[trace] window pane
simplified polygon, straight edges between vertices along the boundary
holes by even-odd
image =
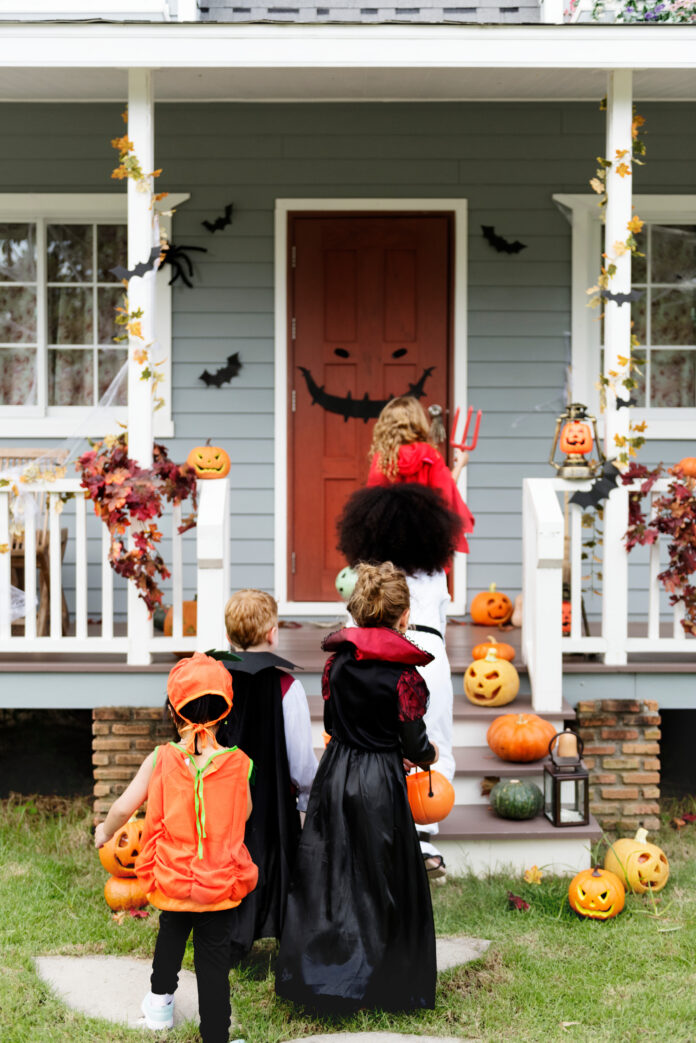
[[[638,339],[641,344],[645,343],[646,339],[646,301],[645,290],[643,296],[640,300],[631,302],[630,306],[631,308],[632,332]]]
[[[123,288],[119,286],[112,288],[99,288],[97,292],[98,308],[98,343],[112,345],[116,336],[123,334],[126,329],[122,326],[117,326],[115,322],[116,315],[115,306],[123,303]]]
[[[36,249],[35,226],[30,224],[18,224],[0,223],[0,282],[6,281],[27,282],[36,281]]]
[[[48,341],[52,344],[92,344],[93,337],[92,289],[48,287]]]
[[[99,225],[97,235],[97,263],[98,267],[97,282],[111,282],[118,281],[116,276],[109,270],[118,264],[127,268],[127,227],[123,225]]]
[[[696,407],[696,353],[692,351],[666,351],[654,350],[651,356],[651,406],[664,408],[677,407]]]
[[[37,337],[36,304],[36,290],[32,288],[2,284],[0,288],[0,342],[11,343],[36,343]]]
[[[696,291],[686,287],[682,289],[653,289],[651,300],[651,343],[658,345],[696,345]]]
[[[48,395],[49,405],[62,406],[81,406],[93,404],[93,350],[61,350],[51,349],[48,353]]]
[[[646,403],[646,375],[645,352],[633,349],[632,356],[640,366],[639,370],[634,369],[631,373],[632,379],[636,381],[637,387],[630,392],[631,397],[635,398],[637,407],[645,407]]]
[[[661,226],[655,224],[652,228],[652,245],[651,268],[652,282],[661,283],[675,283],[693,279],[696,274],[696,226],[683,225]]]
[[[36,349],[0,349],[0,404],[5,406],[36,405],[36,362],[37,354]]]
[[[47,230],[47,282],[71,282],[80,283],[89,282],[93,279],[92,256],[92,225],[48,225]]]
[[[632,254],[631,263],[631,283],[646,283],[646,256],[638,256],[638,254],[647,255],[647,242],[646,227],[640,233],[634,236],[637,246],[637,253]]]
[[[104,406],[118,405],[127,405],[127,351],[118,349],[110,350],[98,349],[98,394],[100,403]]]

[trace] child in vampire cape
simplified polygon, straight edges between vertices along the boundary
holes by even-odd
[[[445,570],[459,544],[462,523],[459,515],[448,509],[437,491],[417,484],[395,484],[387,486],[375,486],[356,491],[347,501],[338,524],[338,545],[349,563],[391,561],[405,572],[409,589],[411,609],[409,632],[413,631],[413,639],[431,654],[431,661],[418,669],[429,689],[430,699],[425,721],[431,739],[437,743],[440,753],[438,768],[451,782],[456,770],[452,751],[453,721],[453,690],[450,667],[445,644],[446,608],[450,601]],[[446,872],[444,858],[433,842],[433,836],[438,830],[437,824],[419,827],[422,854],[431,879],[442,878]]]
[[[437,761],[437,749],[429,740],[423,722],[428,690],[415,668],[432,658],[405,637],[409,611],[409,594],[404,574],[389,562],[376,566],[362,565],[348,607],[356,626],[344,628],[326,638],[322,647],[330,653],[322,677],[325,729],[331,737],[321,761],[311,793],[291,887],[276,969],[276,994],[323,1013],[348,1013],[361,1008],[404,1010],[434,1007],[436,973],[434,926],[428,881],[407,796],[404,764],[427,766]]]
[[[279,938],[283,927],[287,892],[300,834],[300,813],[306,810],[308,797],[317,767],[312,741],[310,717],[305,691],[301,683],[287,672],[293,665],[275,653],[278,639],[278,610],[275,598],[260,590],[244,588],[230,598],[225,609],[226,631],[235,656],[226,659],[224,653],[216,653],[232,675],[235,695],[233,708],[220,728],[220,742],[243,749],[254,761],[256,773],[253,783],[254,808],[246,826],[245,843],[259,869],[258,887],[239,910],[235,926],[231,958],[234,963],[247,953],[256,939],[267,937]]]

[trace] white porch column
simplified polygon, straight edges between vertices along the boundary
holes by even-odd
[[[152,464],[152,381],[140,378],[145,365],[134,360],[134,352],[153,342],[155,323],[155,274],[153,270],[142,277],[131,277],[128,288],[129,311],[142,309],[142,339],[130,337],[129,344],[128,385],[128,435],[129,455],[145,468]],[[151,69],[130,69],[128,75],[128,135],[142,170],[147,174],[154,170],[154,112]],[[128,266],[131,270],[137,263],[147,261],[155,241],[154,213],[152,209],[152,185],[149,191],[139,191],[139,184],[128,178],[127,189],[128,217]],[[152,621],[133,584],[129,582],[127,588],[128,634],[128,663],[146,665],[151,659],[149,644],[152,634]]]
[[[627,226],[632,216],[632,176],[620,177],[616,172],[618,151],[627,150],[623,160],[630,165],[632,142],[632,72],[628,70],[615,70],[608,75],[606,157],[613,165],[607,170],[607,196],[605,234],[605,251],[609,263],[616,264],[616,273],[610,283],[611,292],[628,294],[631,282],[631,255],[629,251],[617,257],[613,243],[625,241],[629,234]],[[627,661],[626,648],[628,600],[628,564],[623,539],[627,524],[627,494],[623,491],[611,492],[604,509],[604,543],[602,621],[603,635],[607,639],[606,664],[620,665]],[[619,397],[628,398],[630,393],[621,386],[621,378],[629,373],[618,363],[618,356],[631,357],[631,309],[628,303],[621,305],[609,300],[604,300],[604,372],[607,377],[612,370],[621,374],[619,379],[609,378]],[[605,450],[607,457],[615,457],[620,451],[615,444],[615,434],[627,436],[630,414],[629,408],[615,409],[614,394],[608,393],[605,415]]]

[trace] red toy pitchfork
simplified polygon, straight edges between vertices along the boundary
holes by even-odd
[[[471,451],[475,448],[477,444],[482,412],[479,408],[477,412],[473,435],[471,443],[467,445],[466,441],[473,412],[473,406],[469,406],[468,412],[461,443],[457,443],[455,439],[459,416],[460,411],[458,407],[455,411],[451,432],[450,442],[451,446],[465,452]]]

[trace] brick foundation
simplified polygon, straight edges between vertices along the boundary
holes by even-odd
[[[584,744],[583,758],[590,772],[590,810],[604,829],[626,831],[642,826],[649,830],[659,829],[660,757],[661,719],[656,701],[621,700],[580,701],[576,707],[578,732]]]
[[[156,745],[168,742],[176,736],[170,721],[163,719],[162,708],[122,707],[98,707],[93,710],[92,738],[94,774],[94,812],[101,815],[107,812],[116,797],[122,793],[147,755]]]

